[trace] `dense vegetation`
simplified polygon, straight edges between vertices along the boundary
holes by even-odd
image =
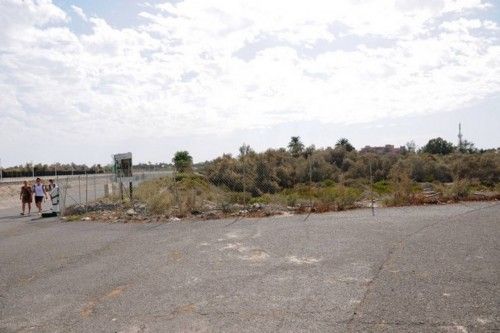
[[[287,148],[271,149],[261,153],[256,153],[247,146],[243,146],[238,157],[226,154],[206,164],[201,171],[215,185],[226,186],[229,190],[239,192],[244,190],[256,197],[267,193],[271,194],[295,187],[300,184],[331,182],[348,186],[361,187],[369,183],[371,177],[374,182],[387,182],[398,183],[405,177],[411,182],[446,183],[463,180],[487,187],[493,187],[500,181],[500,155],[494,150],[481,152],[477,151],[462,153],[451,144],[440,138],[432,140],[417,153],[405,148],[399,153],[360,153],[345,139],[340,139],[334,147],[317,149],[313,146],[305,148],[297,137],[293,137]]]
[[[465,142],[467,146],[457,147],[440,138],[433,139],[418,151],[412,142],[403,149],[374,149],[380,153],[357,151],[346,138],[339,139],[334,147],[318,148],[304,146],[299,137],[292,137],[286,148],[270,149],[259,154],[246,144],[240,147],[238,157],[227,154],[202,164],[192,165],[192,159],[187,151],[177,152],[172,160],[177,172],[173,177],[167,177],[142,184],[137,191],[139,199],[146,204],[151,213],[181,216],[218,210],[225,212],[244,211],[253,207],[273,207],[279,211],[287,210],[302,211],[320,211],[341,210],[370,204],[373,199],[379,204],[398,205],[444,202],[462,200],[499,199],[500,156],[496,150],[477,151],[471,143]]]
[[[271,149],[258,153],[247,145],[241,145],[238,156],[225,154],[211,161],[193,165],[192,156],[186,151],[178,151],[172,160],[176,172],[172,175],[142,183],[136,191],[136,199],[144,204],[150,214],[182,217],[200,214],[207,218],[221,217],[230,214],[276,214],[288,210],[299,212],[340,210],[369,205],[374,201],[379,205],[401,205],[444,202],[463,200],[485,200],[500,199],[500,156],[497,150],[479,151],[470,143],[466,142],[466,146],[456,147],[440,138],[433,139],[418,151],[412,142],[403,149],[380,149],[357,151],[346,138],[339,139],[333,147],[320,148],[304,146],[299,137],[292,137],[286,148]]]

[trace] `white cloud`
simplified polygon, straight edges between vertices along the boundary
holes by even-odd
[[[41,132],[45,123],[59,123],[62,140],[80,136],[93,137],[96,142],[137,136],[152,138],[162,135],[186,136],[192,133],[210,133],[269,126],[285,122],[311,120],[326,123],[368,121],[383,117],[422,114],[454,109],[500,91],[500,51],[497,23],[481,19],[481,13],[489,10],[486,2],[478,0],[417,1],[413,0],[315,1],[283,0],[268,1],[218,0],[187,0],[175,4],[147,5],[140,14],[145,24],[117,30],[102,18],[88,18],[80,7],[72,6],[72,10],[92,27],[91,33],[78,35],[71,31],[67,15],[50,1],[7,0],[0,3],[0,110],[2,137],[14,135],[28,122]],[[239,55],[243,50],[249,54],[243,60]]]
[[[88,18],[84,12],[82,8],[79,7],[74,5],[71,5],[72,10],[84,21],[87,22],[88,20]]]

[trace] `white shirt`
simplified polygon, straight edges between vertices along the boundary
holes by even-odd
[[[45,194],[43,188],[43,184],[37,185],[39,184],[36,184],[32,187],[34,187],[35,196],[41,197],[39,196],[45,196]]]

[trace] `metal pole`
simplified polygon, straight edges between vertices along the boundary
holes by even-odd
[[[177,206],[180,212],[181,208],[179,197],[178,191],[177,189],[176,170],[174,170],[173,175],[174,193],[175,198]]]
[[[120,177],[119,185],[120,193],[121,200],[123,203],[124,198],[123,191],[123,184],[121,179]]]
[[[311,157],[309,154],[308,158],[309,166],[309,178],[310,196],[310,211],[312,212],[312,178],[312,168]]]
[[[372,170],[371,159],[369,159],[369,163],[370,179],[370,188],[371,204],[371,208],[372,216],[375,216],[374,205],[373,187],[373,181]]]
[[[246,178],[245,157],[246,153],[244,150],[242,153],[243,171],[243,197],[244,209],[246,209]],[[245,143],[244,146],[245,148]]]
[[[35,170],[33,161],[31,161],[32,173],[32,178],[35,178]]]
[[[87,206],[88,202],[88,175],[86,170],[85,172],[85,203]]]
[[[133,184],[131,180],[129,183],[129,190],[130,200],[132,203],[133,197]]]
[[[310,207],[309,212],[303,221],[307,221],[309,217],[312,213],[313,209],[312,187],[312,168],[311,159],[310,155],[307,155],[307,158],[309,166],[309,205]],[[307,231],[308,233],[308,228]]]
[[[82,176],[78,175],[78,180],[79,196],[79,204],[83,203],[82,202],[81,197],[81,177]]]
[[[3,180],[3,170],[1,162],[1,158],[0,161],[0,182],[4,181]]]
[[[67,191],[69,184],[69,179],[68,175],[66,178],[66,182],[64,186],[63,187],[63,192],[61,212],[61,216],[63,216],[65,215],[66,201]]]
[[[97,191],[96,178],[96,174],[94,173],[93,181],[94,185],[94,200],[97,201]]]

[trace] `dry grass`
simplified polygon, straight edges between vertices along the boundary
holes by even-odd
[[[191,173],[189,174],[180,174],[175,177],[166,177],[144,182],[135,190],[135,198],[141,203],[146,204],[146,215],[153,215],[170,217],[174,216],[179,218],[203,214],[204,218],[215,216],[221,217],[229,214],[256,213],[260,211],[265,213],[269,211],[276,213],[293,210],[298,213],[312,211],[317,212],[338,211],[356,208],[364,201],[368,200],[371,193],[369,185],[361,184],[355,187],[336,183],[300,184],[291,189],[287,189],[275,194],[264,194],[254,198],[248,193],[230,191],[224,187],[217,187],[200,175]],[[424,185],[427,192],[423,191],[422,184],[412,181],[406,174],[402,173],[394,176],[390,182],[380,182],[374,190],[374,195],[388,206],[401,206],[464,200],[478,200],[478,196],[474,196],[474,191],[480,186],[469,181],[460,181],[450,184],[433,183]],[[432,197],[429,201],[429,186],[431,186]],[[211,213],[218,211],[215,215]]]
[[[222,191],[209,184],[207,180],[202,176],[194,174],[179,174],[176,178],[166,177],[144,182],[138,186],[135,192],[135,196],[137,200],[145,204],[149,214],[156,215],[174,215],[180,217],[184,217],[190,214],[195,215],[216,205],[215,202],[222,200],[223,195]]]

